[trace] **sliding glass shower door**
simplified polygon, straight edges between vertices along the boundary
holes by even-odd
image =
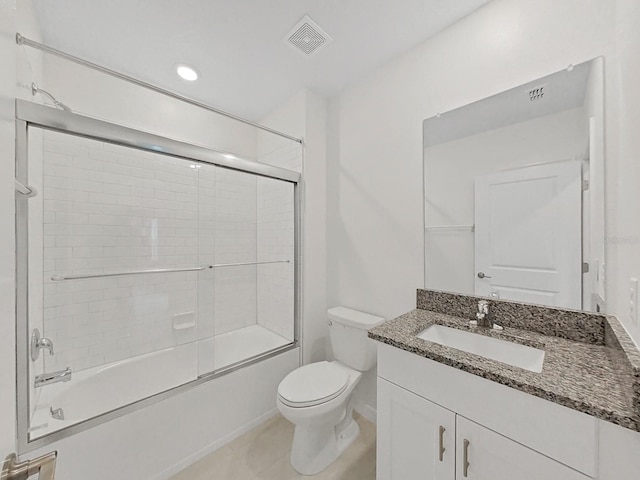
[[[35,193],[17,196],[20,290],[19,334],[29,341],[22,358],[28,371],[28,425],[30,441],[193,382],[221,374],[296,345],[296,173],[243,160],[233,164],[217,164],[167,152],[165,146],[144,143],[144,136],[134,145],[71,131],[59,131],[26,122],[24,126],[24,151],[17,163],[17,180]]]

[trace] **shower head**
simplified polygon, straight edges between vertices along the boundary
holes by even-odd
[[[48,92],[38,87],[34,81],[31,86],[32,94],[34,97],[38,93],[46,97],[53,102],[54,106],[63,110],[72,114],[72,110],[66,105],[59,101],[52,95]]]

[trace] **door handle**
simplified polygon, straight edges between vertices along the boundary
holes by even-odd
[[[468,475],[468,469],[470,465],[470,463],[468,460],[468,451],[470,443],[468,439],[464,439],[463,446],[463,476],[466,478]]]
[[[481,279],[488,278],[492,278],[492,277],[487,275],[483,272],[478,272],[477,275],[477,277]]]
[[[443,444],[443,440],[444,434],[446,430],[443,426],[439,426],[439,461],[442,462],[443,460],[444,453],[446,450]]]

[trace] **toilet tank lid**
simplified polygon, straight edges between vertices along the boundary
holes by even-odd
[[[385,319],[381,317],[354,310],[340,306],[339,306],[328,309],[327,314],[329,319],[353,327],[367,330],[383,323]]]

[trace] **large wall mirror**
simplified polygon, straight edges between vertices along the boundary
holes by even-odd
[[[425,288],[574,309],[604,311],[605,226],[604,215],[604,128],[603,58],[596,58],[479,101],[425,120],[423,125],[424,165]]]

